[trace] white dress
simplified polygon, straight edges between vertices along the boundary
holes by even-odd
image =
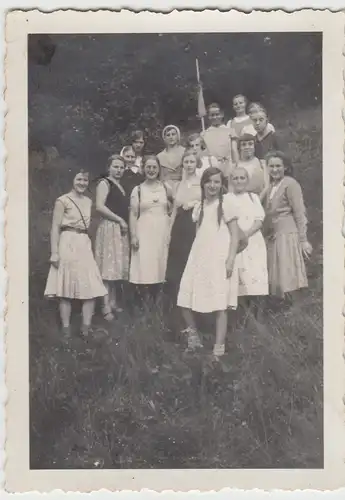
[[[196,312],[207,313],[237,307],[238,287],[237,257],[232,275],[228,280],[226,273],[226,263],[230,242],[230,234],[227,226],[228,222],[239,217],[239,212],[236,198],[226,193],[223,197],[223,217],[218,225],[218,210],[219,200],[215,200],[210,203],[204,202],[204,212],[203,219],[196,235],[181,281],[177,302],[178,306],[191,309]],[[201,207],[199,202],[195,207],[193,213],[193,220],[198,221]]]
[[[91,208],[92,202],[88,197],[84,196],[78,199],[73,198],[69,193],[58,198],[58,203],[63,204],[64,212],[61,226],[71,229],[67,231],[61,231],[59,241],[59,264],[57,268],[51,264],[44,295],[48,297],[57,297],[69,299],[76,299],[85,300],[107,295],[107,291],[103,284],[101,276],[92,252],[91,240],[87,234],[78,231],[85,231],[88,227],[90,222]],[[76,203],[82,213],[80,213],[77,207],[73,204]]]
[[[266,243],[260,229],[249,238],[248,245],[237,257],[239,280],[239,296],[250,295],[248,296],[268,295],[268,279]],[[230,194],[236,198],[240,213],[238,221],[239,227],[244,231],[248,230],[256,220],[263,221],[265,214],[259,198],[255,193],[246,193],[237,194]]]
[[[140,201],[138,194],[138,186],[133,189],[130,202],[131,208],[134,214],[139,214],[137,221],[137,235],[139,242],[139,249],[132,252],[130,265],[129,282],[136,284],[156,284],[165,282],[168,251],[170,223],[170,218],[168,214],[168,201],[167,192],[162,182],[149,186],[144,183],[140,185]]]

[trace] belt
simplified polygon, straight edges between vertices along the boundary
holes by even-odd
[[[88,234],[87,230],[85,229],[77,228],[69,226],[61,226],[61,232],[67,231],[74,232],[80,234]]]

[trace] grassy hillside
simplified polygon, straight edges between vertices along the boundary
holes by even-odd
[[[210,318],[205,317],[203,322],[205,354],[184,355],[184,339],[167,339],[160,309],[152,307],[132,315],[125,313],[110,326],[96,316],[94,333],[87,343],[75,335],[68,344],[60,338],[56,303],[42,299],[48,269],[50,224],[52,207],[56,197],[70,188],[68,169],[74,161],[67,158],[53,160],[42,165],[32,156],[30,164],[30,326],[31,438],[31,468],[181,468],[266,468],[315,468],[323,466],[322,307],[322,218],[321,111],[317,109],[295,112],[274,120],[294,161],[297,179],[301,182],[308,211],[310,238],[315,251],[308,267],[310,286],[293,309],[268,313],[264,327],[251,319],[244,329],[240,311],[230,317],[227,354],[219,364],[213,365],[208,357],[213,341],[213,326]],[[80,315],[74,315],[76,332]]]

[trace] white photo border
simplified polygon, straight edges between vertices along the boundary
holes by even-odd
[[[344,14],[327,11],[304,10],[292,13],[280,11],[245,13],[233,10],[228,12],[205,10],[201,12],[179,11],[163,14],[144,11],[137,13],[129,11],[113,12],[104,10],[83,12],[70,10],[45,13],[36,10],[9,12],[6,22],[6,96],[7,111],[5,136],[7,156],[6,163],[6,184],[7,196],[5,237],[6,245],[6,267],[9,281],[7,289],[6,339],[7,355],[6,381],[8,394],[6,413],[7,424],[5,473],[7,490],[13,492],[57,490],[88,492],[103,489],[114,491],[147,489],[158,491],[220,490],[224,488],[255,489],[269,490],[274,489],[337,489],[345,483],[344,453],[345,435],[343,397],[345,393],[344,346],[344,321],[341,313],[343,304],[343,278],[337,265],[340,260],[344,263],[344,242],[339,228],[342,222],[344,124],[342,118],[343,91],[344,85],[343,76]],[[323,165],[331,169],[332,176],[323,175],[324,271],[324,469],[320,470],[107,470],[69,470],[35,471],[29,469],[28,305],[28,259],[27,104],[27,33],[85,33],[214,32],[282,31],[323,31]]]

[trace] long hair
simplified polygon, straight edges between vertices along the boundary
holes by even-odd
[[[223,200],[223,195],[226,191],[226,181],[221,170],[216,167],[209,167],[203,172],[200,183],[201,189],[201,206],[200,213],[198,221],[198,225],[200,228],[204,215],[205,188],[204,190],[205,185],[210,179],[213,175],[221,175],[221,188],[219,194],[219,202],[217,210],[217,215],[218,225],[220,225],[223,215],[223,206],[222,208]]]
[[[294,171],[293,166],[290,159],[284,152],[277,150],[271,150],[273,151],[269,151],[265,157],[266,164],[268,165],[269,160],[272,158],[277,158],[281,159],[284,167],[284,171],[285,175],[292,177],[294,177]]]

